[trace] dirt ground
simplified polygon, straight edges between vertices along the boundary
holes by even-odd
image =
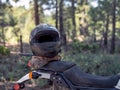
[[[0,90],[13,90],[12,87],[14,86],[13,82],[4,82],[6,83],[0,82]],[[51,87],[42,88],[38,86],[34,86],[30,84],[30,85],[27,84],[24,89],[21,90],[52,90]]]
[[[24,89],[21,90],[70,90],[67,88],[61,87],[47,86],[40,88],[42,87],[32,85],[30,84],[26,84]],[[7,83],[0,82],[0,90],[13,90],[12,86],[13,87],[14,86],[13,82],[5,82]]]

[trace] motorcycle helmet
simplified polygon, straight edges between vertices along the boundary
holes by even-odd
[[[46,24],[41,24],[39,25],[35,28],[33,29],[30,35],[30,43],[31,49],[33,53],[33,55],[37,56],[41,56],[51,58],[55,56],[61,51],[61,47],[60,34],[56,28],[50,25]]]

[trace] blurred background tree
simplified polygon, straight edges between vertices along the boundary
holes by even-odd
[[[119,17],[120,10],[118,0],[40,0],[42,1],[36,0],[29,0],[28,4],[29,6],[27,9],[24,5],[18,6],[13,6],[13,3],[16,4],[20,2],[20,0],[1,0],[1,4],[3,4],[3,9],[2,11],[6,14],[0,17],[5,19],[2,20],[1,18],[1,22],[5,22],[7,24],[5,25],[0,25],[1,27],[1,39],[5,45],[5,40],[8,44],[9,42],[14,43],[18,43],[20,37],[18,36],[22,35],[23,35],[23,43],[24,42],[29,42],[29,35],[32,29],[33,28],[37,25],[41,23],[46,23],[54,25],[54,26],[60,30],[61,38],[63,46],[66,47],[70,42],[79,41],[79,42],[83,41],[86,43],[90,43],[90,44],[94,43],[98,44],[103,51],[107,52],[114,53],[118,47],[116,44],[116,38],[118,41],[119,37],[119,30],[120,26]],[[24,35],[22,34],[26,34],[27,35]]]

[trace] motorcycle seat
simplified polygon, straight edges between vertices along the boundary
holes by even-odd
[[[75,64],[71,62],[61,61],[53,61],[49,63],[41,68],[41,69],[54,71],[55,72],[62,72],[65,77],[75,86],[90,87],[105,88],[114,88],[117,84],[120,78],[120,75],[119,74],[112,76],[100,76],[94,75],[87,73],[83,72],[80,68],[81,67],[79,67]]]

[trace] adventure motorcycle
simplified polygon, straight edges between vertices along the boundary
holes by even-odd
[[[13,86],[13,90],[19,90],[24,88],[25,87],[24,83],[29,80],[32,79],[42,78],[47,79],[51,81],[57,86],[65,87],[70,89],[71,90],[120,90],[120,76],[119,74],[112,76],[97,76],[86,73],[81,70],[80,67],[79,67],[75,64],[71,62],[61,61],[52,61],[50,62],[41,68],[30,72],[21,78],[17,81],[16,80],[16,84]]]

